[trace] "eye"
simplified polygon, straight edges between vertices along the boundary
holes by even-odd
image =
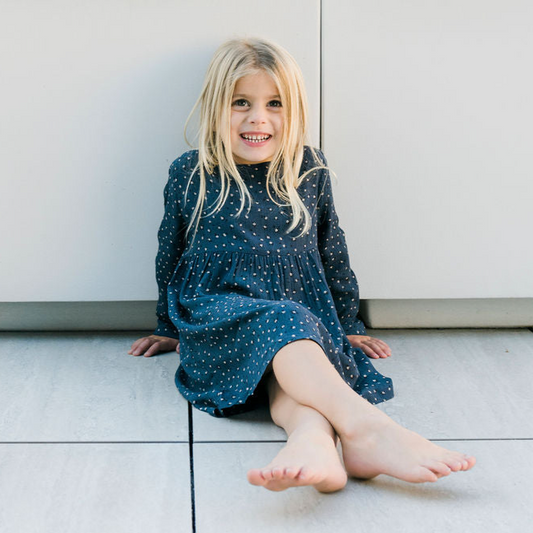
[[[272,107],[282,107],[282,104],[280,100],[271,100],[268,105]]]
[[[246,99],[240,98],[239,98],[232,103],[232,106],[241,107],[243,107],[249,104],[249,103]]]

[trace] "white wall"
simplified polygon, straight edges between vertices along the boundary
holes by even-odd
[[[0,23],[2,82],[0,86],[0,223],[2,228],[0,270],[0,301],[88,301],[157,299],[154,271],[158,227],[163,213],[163,189],[170,163],[187,148],[183,138],[183,124],[198,95],[209,60],[217,47],[227,38],[258,35],[275,41],[289,49],[299,62],[307,82],[312,110],[314,140],[318,145],[319,91],[319,0],[268,1],[230,0],[223,1],[95,0],[88,2],[21,0],[16,3],[2,1]]]
[[[66,0],[1,0],[0,26],[2,77],[0,88],[0,302],[154,300],[157,294],[154,275],[157,230],[162,214],[162,192],[170,162],[186,149],[181,129],[198,93],[208,61],[220,42],[232,36],[257,35],[273,39],[288,48],[302,66],[310,94],[314,141],[318,146],[320,106],[320,0],[263,1],[121,0],[74,3]],[[447,2],[376,0],[323,0],[323,84],[324,150],[340,179],[335,196],[364,298],[474,298],[533,297],[533,247],[529,244],[532,225],[533,167],[531,155],[533,27],[533,9],[527,1],[454,0]]]
[[[445,2],[378,0],[324,0],[324,149],[340,180],[336,192],[338,209],[346,229],[353,264],[359,279],[363,299],[533,297],[533,246],[530,239],[533,228],[533,98],[533,4],[527,1],[452,0]]]

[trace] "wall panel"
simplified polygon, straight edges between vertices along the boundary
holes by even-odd
[[[151,300],[157,298],[154,270],[157,230],[163,211],[163,189],[170,163],[187,148],[182,133],[184,122],[198,95],[209,59],[222,40],[237,36],[264,36],[286,47],[299,61],[308,84],[313,118],[313,137],[318,144],[319,90],[319,0],[272,1],[228,0],[221,2],[205,0],[123,0],[86,2],[22,0],[2,3],[0,30],[3,81],[0,85],[0,194],[1,256],[0,302]]]
[[[515,0],[508,1],[454,0],[443,2],[376,0],[323,0],[324,150],[339,179],[336,189],[337,205],[350,247],[353,266],[359,278],[363,299],[469,298],[521,298],[533,296],[533,249],[530,236],[533,225],[533,165],[531,156],[533,112],[533,75],[530,66],[533,62],[533,8],[530,2]]]

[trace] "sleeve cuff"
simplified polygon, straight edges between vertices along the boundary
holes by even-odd
[[[343,326],[344,331],[346,335],[367,335],[366,329],[362,321],[359,321],[355,324],[353,324],[349,326]]]
[[[159,322],[157,327],[155,331],[154,330],[154,335],[163,336],[176,339],[177,340],[179,340],[179,334],[174,327],[172,327],[164,323]]]

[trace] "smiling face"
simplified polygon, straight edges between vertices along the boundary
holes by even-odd
[[[261,70],[257,73],[245,76],[237,81],[231,102],[231,147],[235,162],[239,164],[251,164],[271,161],[276,153],[280,145],[283,131],[283,110],[278,89],[272,79],[266,72]]]

